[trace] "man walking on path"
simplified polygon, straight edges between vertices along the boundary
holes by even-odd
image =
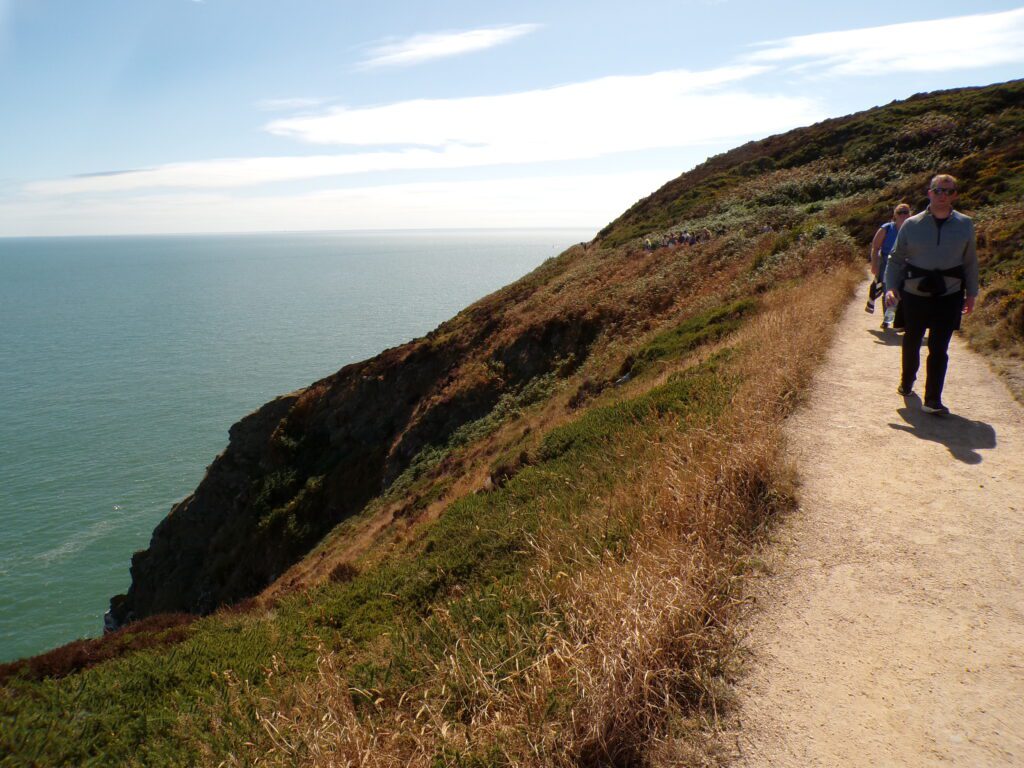
[[[959,329],[962,315],[973,311],[979,288],[975,235],[972,219],[952,209],[958,193],[956,178],[941,173],[932,179],[928,193],[930,203],[925,211],[909,218],[900,229],[885,272],[886,306],[893,306],[898,300],[903,303],[905,330],[902,345],[902,372],[898,393],[905,396],[911,394],[920,364],[920,347],[925,331],[929,330],[923,412],[941,415],[949,413],[941,398],[948,362],[948,348],[953,332]]]

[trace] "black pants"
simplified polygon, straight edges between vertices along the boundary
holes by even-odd
[[[924,399],[926,403],[940,403],[948,362],[948,348],[953,332],[960,327],[963,299],[961,293],[938,297],[921,297],[904,292],[901,301],[904,312],[905,329],[902,345],[902,373],[901,382],[908,390],[915,380],[920,364],[920,348],[924,332],[928,330],[928,350]]]

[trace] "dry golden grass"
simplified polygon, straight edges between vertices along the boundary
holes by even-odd
[[[425,681],[393,703],[350,686],[335,654],[322,649],[316,674],[297,685],[288,685],[255,705],[267,739],[219,765],[386,766],[491,765],[528,766],[574,766],[711,764],[714,758],[716,723],[729,704],[728,672],[738,648],[733,626],[758,538],[778,513],[791,507],[794,479],[780,436],[781,421],[795,407],[827,345],[836,318],[860,277],[858,270],[842,268],[765,296],[764,310],[741,331],[730,368],[742,381],[727,413],[710,428],[679,431],[667,428],[650,439],[628,482],[592,505],[594,518],[621,516],[640,521],[625,553],[589,552],[563,532],[530,542],[538,554],[529,584],[544,608],[540,632],[509,626],[509,647],[523,648],[522,656],[498,656],[464,631],[441,661],[433,660]],[[454,717],[449,705],[456,689],[461,700],[473,703]],[[244,685],[233,686],[240,707],[252,699]],[[568,559],[584,565],[571,576],[560,570]]]

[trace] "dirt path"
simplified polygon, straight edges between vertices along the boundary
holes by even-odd
[[[864,285],[840,322],[837,338],[805,407],[791,420],[789,437],[801,478],[801,508],[783,527],[750,624],[748,674],[741,682],[740,724],[735,735],[735,766],[1024,766],[1024,410],[980,358],[954,338],[944,399],[954,414],[943,418],[921,413],[919,399],[898,397],[899,335],[879,332],[880,310],[870,316],[863,311]]]

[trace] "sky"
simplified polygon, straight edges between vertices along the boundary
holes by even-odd
[[[1024,76],[1024,6],[1021,1],[914,4],[731,0],[535,1],[287,0],[0,0],[0,237],[227,232],[511,227],[580,227],[597,231],[640,198],[708,158],[749,141],[929,91],[1002,82]]]

